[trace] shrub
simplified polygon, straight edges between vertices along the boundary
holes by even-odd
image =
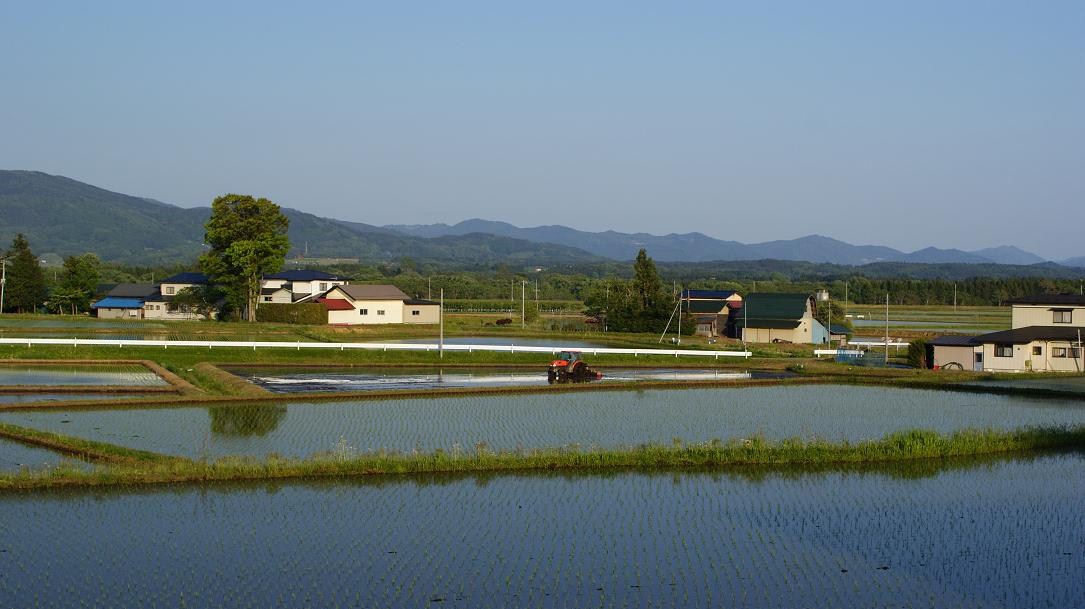
[[[328,316],[326,307],[319,303],[304,303],[296,304],[274,303],[264,303],[259,305],[256,316],[257,321],[293,324],[320,325],[328,323]]]

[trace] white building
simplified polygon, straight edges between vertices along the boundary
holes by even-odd
[[[148,319],[184,320],[205,319],[204,315],[191,311],[185,307],[175,307],[172,303],[175,296],[187,288],[207,285],[209,279],[203,273],[193,272],[187,272],[174,275],[165,279],[158,287],[157,293],[148,296],[144,299],[143,308],[143,318]]]
[[[436,302],[411,298],[393,285],[337,285],[313,300],[323,303],[328,309],[328,324],[344,325],[397,324],[401,323],[416,324],[434,324],[440,321],[440,305]]]
[[[1045,371],[1085,372],[1085,351],[1082,347],[1082,337],[1085,333],[1085,296],[1068,294],[1033,296],[1011,300],[1011,329],[972,337],[941,337],[931,342],[934,347],[934,364],[939,367],[960,368],[968,370],[999,372]]]
[[[344,278],[321,271],[309,270],[290,270],[262,277],[260,303],[280,303],[289,304],[321,294],[336,286],[345,285],[349,282]]]

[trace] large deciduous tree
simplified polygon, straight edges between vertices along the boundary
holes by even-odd
[[[63,270],[59,284],[54,289],[50,299],[51,304],[58,312],[69,311],[74,314],[80,311],[89,309],[90,301],[94,296],[100,277],[100,262],[97,256],[91,252],[80,256],[70,256],[64,259]]]
[[[221,287],[230,306],[242,312],[244,319],[255,322],[262,275],[277,272],[281,269],[290,246],[287,234],[289,222],[278,205],[265,198],[256,199],[248,195],[227,194],[216,198],[212,204],[212,214],[205,226],[205,242],[211,249],[200,258],[201,267],[213,283]]]
[[[4,308],[10,310],[21,312],[33,312],[45,300],[47,293],[45,279],[38,260],[31,250],[29,243],[25,236],[20,233],[14,239],[11,247],[7,253],[8,260],[6,278]]]

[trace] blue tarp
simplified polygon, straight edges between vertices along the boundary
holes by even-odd
[[[104,308],[125,309],[143,309],[143,302],[141,299],[133,298],[107,297],[90,305],[92,309]]]

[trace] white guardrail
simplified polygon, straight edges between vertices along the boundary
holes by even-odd
[[[372,350],[437,351],[442,347],[437,343],[370,343],[300,342],[270,341],[208,341],[186,340],[134,340],[112,339],[48,338],[0,338],[0,344],[25,346],[40,345],[87,346],[146,347],[195,347],[211,349],[216,348],[250,348],[254,350],[260,348],[317,349],[335,349],[342,350],[353,349]],[[607,348],[603,347],[577,348],[549,346],[485,345],[443,344],[443,351],[484,351],[518,353],[556,353],[562,351],[577,351],[594,355],[605,354],[658,355],[672,356],[729,357],[749,358],[753,353],[746,351],[731,351]]]

